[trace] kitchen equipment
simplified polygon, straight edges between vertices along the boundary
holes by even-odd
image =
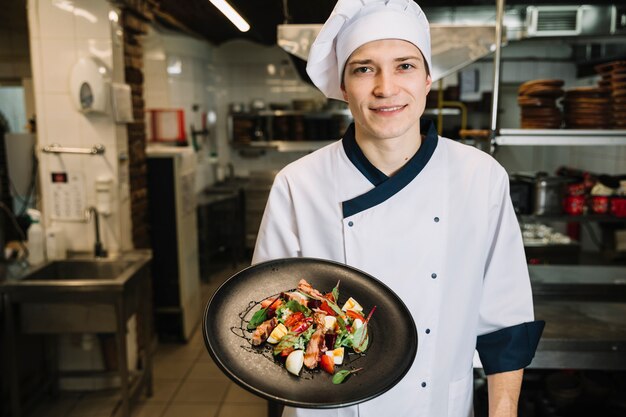
[[[585,196],[570,196],[565,197],[563,201],[563,209],[566,214],[575,216],[584,214],[585,200]]]
[[[510,193],[515,212],[517,215],[524,214],[531,214],[533,211],[533,200],[535,181],[534,176],[522,174],[512,174],[510,177]]]
[[[535,180],[534,209],[533,214],[538,215],[548,215],[561,214],[563,210],[562,204],[565,191],[565,187],[571,180],[564,177],[551,177],[544,173],[538,173]]]
[[[611,200],[611,206],[610,210],[611,214],[617,217],[626,217],[626,197],[613,197]]]
[[[607,214],[609,210],[609,196],[602,196],[596,195],[598,196],[591,196],[590,206],[591,210],[594,214]]]
[[[417,351],[417,331],[410,312],[398,296],[385,284],[357,269],[331,261],[309,258],[287,258],[257,264],[234,275],[217,290],[206,307],[202,329],[206,347],[215,362],[226,375],[243,388],[268,400],[291,406],[310,408],[333,408],[354,405],[374,398],[391,389],[410,369]],[[339,385],[332,384],[331,376],[323,372],[306,373],[306,378],[295,379],[282,365],[276,363],[269,352],[264,352],[264,347],[254,348],[249,341],[252,335],[243,329],[255,309],[255,303],[291,288],[295,288],[302,277],[306,277],[313,286],[321,291],[329,291],[340,281],[340,306],[351,296],[367,309],[377,306],[377,312],[385,312],[379,316],[375,313],[368,325],[370,337],[370,345],[365,355],[347,359],[355,361],[354,366],[364,368],[356,376]],[[402,323],[402,325],[389,325],[389,323]]]
[[[153,146],[147,146],[148,185],[150,230],[154,257],[153,262],[153,287],[155,327],[161,339],[171,339],[187,341],[199,322],[201,314],[201,296],[199,272],[198,248],[197,206],[195,189],[196,167],[196,155],[191,147]]]
[[[244,189],[245,211],[245,220],[246,248],[251,251],[254,249],[258,232],[273,182],[278,171],[267,170],[269,171],[250,171],[250,180],[246,185]]]

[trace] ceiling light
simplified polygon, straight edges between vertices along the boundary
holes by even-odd
[[[208,0],[217,8],[242,32],[246,32],[250,29],[250,25],[238,14],[226,0]]]

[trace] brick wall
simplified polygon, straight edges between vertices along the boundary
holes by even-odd
[[[148,215],[147,165],[145,149],[146,145],[146,137],[143,90],[143,59],[142,36],[146,34],[148,27],[148,23],[152,18],[149,2],[129,0],[124,8],[122,19],[122,25],[124,29],[124,52],[125,76],[126,82],[131,86],[134,122],[127,125],[128,132],[129,170],[131,205],[132,235],[134,247],[139,248],[150,248],[150,241]]]

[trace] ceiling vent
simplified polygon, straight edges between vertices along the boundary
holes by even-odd
[[[529,6],[527,9],[527,37],[551,37],[574,36],[595,36],[610,35],[617,32],[615,25],[616,10],[615,6],[597,6],[584,5],[580,6]]]
[[[540,33],[545,32],[555,32],[573,34],[573,35],[578,34],[580,30],[578,26],[579,18],[578,19],[579,12],[578,8],[570,10],[538,10],[536,17],[536,31]]]

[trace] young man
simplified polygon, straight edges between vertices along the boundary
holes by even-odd
[[[428,22],[418,5],[410,0],[339,0],[311,49],[307,70],[313,81],[327,97],[346,100],[355,120],[342,139],[289,165],[279,173],[272,188],[256,246],[253,263],[284,257],[316,257],[342,262],[368,272],[390,286],[408,306],[418,329],[419,347],[414,364],[403,380],[387,393],[357,406],[326,411],[286,409],[286,416],[396,416],[463,417],[472,415],[473,355],[477,348],[488,377],[490,417],[516,416],[523,369],[531,362],[544,323],[534,321],[530,285],[520,232],[510,199],[507,173],[492,157],[478,150],[438,136],[432,122],[420,120],[431,85],[430,39]]]

